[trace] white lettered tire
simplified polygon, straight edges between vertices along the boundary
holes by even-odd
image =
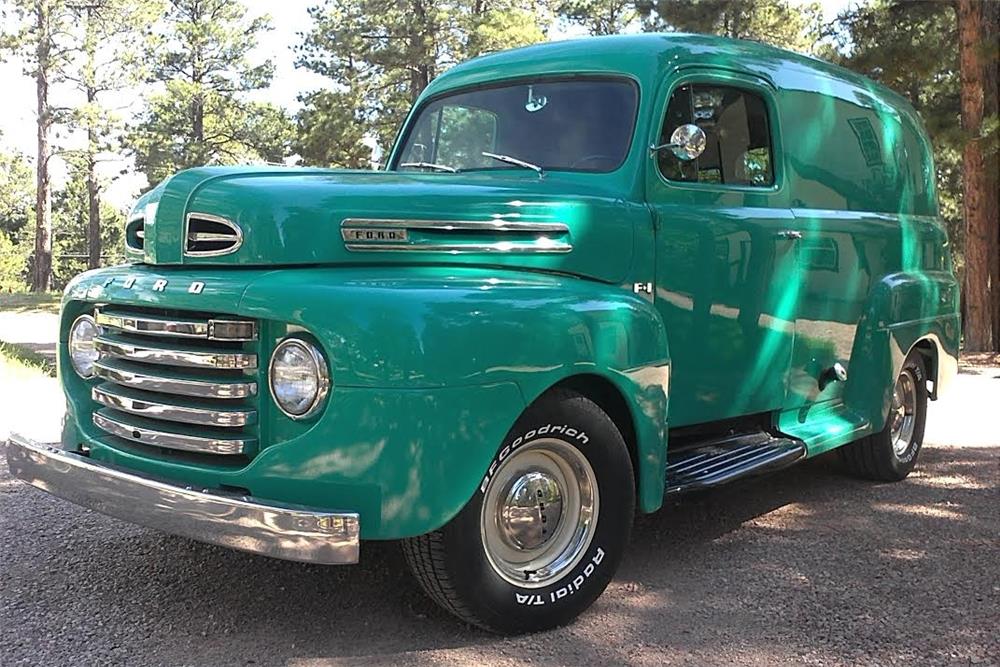
[[[412,571],[428,595],[447,610],[470,623],[495,632],[510,633],[537,631],[568,623],[589,607],[605,589],[618,567],[631,530],[635,499],[633,469],[625,441],[611,419],[595,403],[576,393],[554,389],[528,408],[505,439],[474,495],[459,514],[441,530],[404,541],[403,550]]]

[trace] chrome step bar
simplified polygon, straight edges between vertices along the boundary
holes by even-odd
[[[171,404],[145,398],[137,398],[118,391],[113,386],[101,385],[92,389],[92,397],[95,402],[113,409],[147,418],[160,419],[182,423],[221,427],[242,427],[256,422],[256,412],[252,410],[230,409],[215,409]]]
[[[237,369],[257,369],[257,354],[204,351],[163,347],[155,345],[133,343],[116,340],[99,335],[94,342],[96,350],[108,357],[146,363],[194,368]]]
[[[108,433],[133,442],[153,446],[207,454],[232,455],[244,454],[256,445],[255,440],[236,437],[214,437],[196,436],[154,429],[125,422],[111,415],[104,409],[93,414],[93,424]]]
[[[256,321],[219,319],[198,320],[188,319],[174,319],[150,316],[127,315],[95,310],[95,322],[100,326],[136,334],[225,341],[252,341],[257,339]]]
[[[792,464],[806,455],[805,444],[798,440],[760,433],[733,436],[727,439],[680,451],[672,455],[668,453],[668,461],[666,469],[666,493],[671,494],[717,486],[744,477],[778,469]]]
[[[110,360],[100,359],[95,363],[94,372],[96,376],[108,381],[135,389],[202,398],[233,399],[247,398],[257,393],[257,383],[252,381],[197,380],[162,376],[124,368]]]

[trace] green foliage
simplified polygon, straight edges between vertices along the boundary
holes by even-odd
[[[622,33],[638,20],[640,15],[637,3],[633,0],[565,0],[556,4],[555,10],[558,15],[566,20],[571,24],[582,26],[592,35],[606,35]]]
[[[0,291],[6,291],[23,289],[25,285],[28,257],[34,239],[32,222],[34,215],[34,199],[35,191],[33,169],[27,157],[18,153],[0,152]]]
[[[369,151],[360,144],[364,137],[374,137],[383,148],[390,145],[409,107],[430,80],[455,63],[485,52],[542,41],[546,16],[530,0],[498,0],[489,4],[478,0],[450,0],[434,3],[423,0],[328,0],[325,4],[309,8],[314,24],[298,51],[297,65],[332,79],[333,91],[314,91],[300,96],[304,106],[297,119],[299,135],[295,148],[307,164],[365,167]]]
[[[645,30],[660,30],[669,29],[687,32],[715,34],[732,38],[754,40],[809,54],[815,49],[821,25],[821,14],[818,3],[793,5],[787,0],[638,0],[637,5],[642,16]]]
[[[166,30],[156,36],[148,55],[154,61],[152,80],[162,84],[162,90],[152,96],[129,140],[139,169],[145,171],[151,186],[180,169],[207,164],[227,164],[257,161],[277,161],[287,156],[293,130],[291,122],[284,111],[272,105],[248,101],[244,93],[267,87],[273,75],[274,66],[270,60],[257,64],[250,63],[250,54],[257,43],[257,36],[270,27],[268,16],[246,21],[244,6],[229,0],[170,0],[165,22]]]
[[[65,186],[55,194],[53,204],[53,272],[52,281],[53,289],[62,290],[73,276],[87,269],[88,239],[88,200],[86,180],[87,176],[85,160],[72,160],[70,164],[70,177]],[[100,209],[101,226],[102,266],[120,263],[124,260],[123,233],[126,213],[102,201]]]

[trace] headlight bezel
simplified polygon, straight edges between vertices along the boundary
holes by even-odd
[[[95,376],[94,367],[100,356],[96,346],[93,346],[93,342],[100,334],[100,329],[94,317],[90,314],[82,314],[75,319],[69,328],[67,342],[67,354],[69,358],[71,366],[78,376],[86,380],[92,379]],[[93,333],[91,340],[91,344],[93,347],[93,359],[90,363],[89,368],[89,373],[85,373],[78,363],[74,350],[74,340],[79,326],[83,323],[88,323],[92,327]]]
[[[279,341],[272,351],[267,372],[267,381],[272,400],[279,410],[288,418],[298,421],[306,420],[314,416],[324,407],[332,385],[329,368],[325,356],[316,344],[305,338],[297,335],[290,335]],[[275,365],[279,358],[281,351],[287,346],[296,346],[305,352],[315,368],[317,388],[312,401],[304,412],[297,414],[287,409],[281,402],[275,389]]]

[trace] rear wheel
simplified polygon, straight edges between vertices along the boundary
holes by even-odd
[[[529,408],[504,441],[475,495],[452,521],[438,531],[404,541],[403,548],[408,563],[424,590],[441,606],[466,621],[492,631],[507,633],[542,630],[572,621],[602,593],[616,571],[631,529],[635,493],[631,462],[623,438],[609,417],[588,399],[572,392],[554,391]]]
[[[865,478],[883,481],[898,481],[904,479],[914,468],[923,439],[928,401],[925,368],[922,355],[915,351],[906,360],[895,382],[890,410],[885,427],[881,432],[840,448],[841,458],[852,473]]]

